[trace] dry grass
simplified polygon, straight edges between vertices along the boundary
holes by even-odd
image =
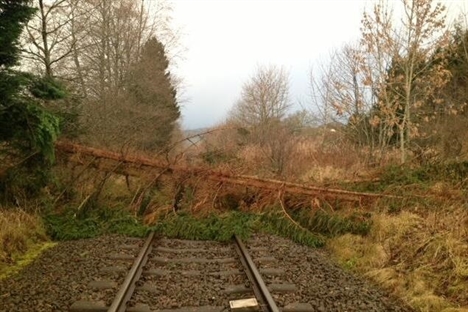
[[[321,183],[333,181],[351,180],[358,179],[362,176],[366,176],[369,168],[363,156],[358,151],[345,147],[343,143],[339,145],[325,145],[320,142],[319,138],[311,137],[303,137],[285,157],[285,161],[284,171],[282,175],[284,179],[313,183]],[[257,175],[265,177],[270,175],[269,170],[269,161],[268,156],[259,146],[253,145],[246,145],[236,151],[236,158],[242,165],[241,171],[246,174]]]
[[[363,273],[405,301],[419,311],[454,311],[466,311],[468,303],[468,212],[463,208],[453,208],[447,207],[442,211],[432,212],[423,217],[414,213],[403,212],[398,215],[376,214],[373,218],[374,225],[367,237],[356,236],[348,234],[331,240],[328,246],[333,253],[345,266]]]
[[[13,209],[8,209],[4,207],[0,207],[0,279],[18,270],[18,268],[27,264],[38,254],[47,241],[47,237],[41,221],[39,217],[17,208]]]

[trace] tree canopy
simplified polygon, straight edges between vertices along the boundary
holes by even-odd
[[[135,108],[140,118],[145,120],[139,124],[138,130],[141,134],[136,140],[141,149],[152,150],[160,149],[169,142],[177,120],[180,116],[180,109],[177,101],[176,90],[172,82],[171,74],[168,70],[169,64],[164,48],[163,44],[154,37],[151,37],[145,44],[142,49],[140,57],[129,73],[128,84],[128,95],[130,99],[130,105]]]

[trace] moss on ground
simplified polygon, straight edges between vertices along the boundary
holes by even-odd
[[[39,216],[25,211],[16,207],[0,207],[0,279],[15,273],[35,259],[43,250],[51,246],[46,234],[43,222]]]
[[[50,248],[55,246],[57,244],[54,242],[43,242],[45,243],[36,244],[28,247],[27,251],[25,253],[17,254],[13,255],[11,263],[0,263],[0,279],[6,278],[19,272],[25,267],[35,260],[42,252]]]

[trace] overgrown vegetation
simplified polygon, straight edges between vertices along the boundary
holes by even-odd
[[[261,216],[262,226],[262,230],[268,233],[277,235],[282,236],[288,238],[297,243],[312,247],[323,247],[325,243],[324,236],[316,232],[312,232],[306,228],[299,226],[295,223],[287,219],[282,213],[276,212],[271,212],[265,214]]]
[[[359,272],[373,279],[420,311],[462,311],[468,304],[468,216],[467,207],[468,167],[467,156],[468,36],[467,25],[458,23],[451,29],[445,28],[444,7],[430,0],[402,0],[403,24],[394,23],[384,0],[363,15],[362,39],[337,51],[318,76],[311,72],[311,91],[316,117],[306,111],[291,112],[288,75],[281,66],[261,66],[243,86],[239,99],[225,123],[187,141],[191,144],[173,144],[178,130],[180,81],[170,73],[177,38],[167,25],[169,8],[163,5],[152,12],[154,4],[125,0],[71,1],[67,0],[25,1],[0,0],[0,223],[0,276],[15,262],[27,263],[32,257],[21,258],[28,250],[39,251],[52,240],[79,239],[114,233],[143,237],[150,231],[170,237],[227,241],[234,233],[244,238],[258,231],[276,234],[311,247],[327,247],[347,269]],[[375,200],[348,202],[321,197],[284,195],[284,190],[264,190],[205,179],[204,170],[224,176],[250,176],[389,195]],[[55,155],[54,142],[60,135],[98,147],[138,156],[149,155],[162,164],[178,165],[181,170],[142,171],[139,166],[79,155]],[[26,45],[20,48],[19,41],[26,24],[29,31],[23,33]]]
[[[390,206],[396,204],[401,208],[413,206],[417,204],[427,207],[431,205],[437,205],[454,198],[462,198],[466,192],[466,188],[468,180],[468,164],[464,161],[462,162],[436,163],[413,167],[407,166],[398,166],[392,165],[379,169],[378,178],[376,179],[346,183],[340,182],[339,186],[343,188],[356,191],[386,193],[390,194],[403,195],[407,198],[391,199],[383,199],[381,205],[385,205]]]
[[[242,238],[249,237],[257,225],[258,221],[258,216],[236,212],[230,212],[217,215],[213,214],[200,218],[189,214],[170,214],[157,223],[154,228],[156,232],[169,237],[200,240],[208,240],[229,241],[232,237],[235,234]]]
[[[244,239],[256,232],[267,232],[289,238],[298,243],[313,247],[322,247],[325,241],[323,236],[317,232],[312,232],[304,228],[299,227],[285,219],[283,215],[276,213],[264,213],[260,214],[231,211],[223,212],[212,212],[207,215],[199,216],[188,213],[175,214],[171,213],[160,218],[157,223],[144,225],[141,219],[123,210],[99,209],[93,211],[87,215],[77,216],[70,212],[62,214],[45,215],[44,220],[48,235],[54,240],[68,240],[90,238],[107,234],[120,234],[130,236],[143,237],[151,230],[163,236],[182,239],[228,241],[235,234]]]
[[[48,235],[55,240],[69,240],[89,238],[107,234],[119,234],[139,237],[143,237],[148,233],[150,229],[142,224],[141,220],[133,216],[127,211],[120,209],[99,208],[92,210],[85,215],[78,216],[71,211],[61,214],[48,214],[44,216],[44,220]]]
[[[155,227],[156,232],[169,237],[202,240],[210,240],[227,241],[231,239],[234,234],[238,235],[241,239],[245,239],[255,232],[264,232],[274,234],[288,238],[298,243],[313,247],[322,247],[325,241],[321,235],[313,233],[302,228],[298,228],[293,224],[284,219],[284,216],[273,213],[256,214],[252,213],[232,212],[227,212],[219,215],[211,214],[202,218],[198,218],[190,214],[178,215],[171,215],[161,220]]]
[[[0,159],[2,163],[0,170],[0,195],[2,202],[11,201],[22,191],[27,196],[37,195],[34,191],[47,184],[48,171],[55,157],[54,143],[60,133],[59,124],[59,118],[43,107],[43,102],[64,97],[66,92],[52,78],[44,79],[29,73],[19,71],[14,68],[19,65],[20,53],[19,41],[24,26],[31,18],[35,10],[28,1],[0,1],[0,28],[3,32],[0,36],[0,44],[2,48],[0,52],[0,125]]]
[[[34,258],[42,249],[50,246],[42,220],[38,215],[28,213],[21,209],[16,208],[0,206],[0,279],[14,273],[24,266],[31,262]]]
[[[294,218],[302,225],[311,231],[314,232],[320,233],[328,237],[332,237],[342,235],[346,233],[349,233],[361,235],[367,235],[371,227],[372,223],[370,219],[371,213],[362,213],[354,212],[350,215],[346,215],[339,213],[328,212],[321,210],[314,213],[307,209],[301,209]]]
[[[329,248],[341,263],[347,268],[362,273],[403,299],[419,311],[465,311],[456,307],[465,306],[468,301],[467,293],[468,261],[466,240],[468,215],[465,208],[449,207],[445,206],[442,210],[429,212],[425,218],[413,213],[403,211],[397,215],[381,214],[375,214],[372,219],[373,225],[368,236],[361,236],[349,234],[331,239],[328,244]]]

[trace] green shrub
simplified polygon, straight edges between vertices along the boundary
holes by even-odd
[[[320,210],[311,215],[309,211],[304,209],[294,215],[295,219],[303,226],[314,233],[319,233],[328,237],[332,237],[348,233],[360,235],[365,235],[369,233],[372,224],[369,214],[359,214],[357,212],[347,216],[336,213],[324,211]]]
[[[80,215],[71,210],[61,214],[47,214],[43,217],[47,232],[50,237],[55,240],[70,240],[95,237],[99,235],[108,234],[119,234],[131,236],[142,237],[146,235],[150,229],[142,224],[140,220],[131,215],[130,212],[120,209],[112,209],[101,208],[92,210],[86,214]]]
[[[234,211],[235,212],[224,213],[220,215],[212,214],[204,218],[197,218],[189,214],[179,215],[171,214],[154,227],[159,234],[169,237],[196,240],[208,240],[227,241],[231,239],[234,234],[243,239],[247,238],[253,233],[259,231],[286,237],[298,243],[313,247],[320,247],[324,245],[324,241],[322,237],[299,227],[286,218],[282,214],[272,212],[264,214],[252,214]]]
[[[298,226],[286,218],[283,213],[278,211],[279,212],[272,212],[262,215],[261,219],[262,225],[263,230],[268,233],[278,235],[283,237],[288,238],[297,243],[311,247],[321,247],[325,245],[325,241],[322,235],[314,233]]]
[[[248,238],[255,227],[258,216],[252,214],[248,214],[237,212],[232,212],[219,215],[213,214],[203,218],[198,218],[188,214],[183,214],[177,215],[173,214],[168,216],[155,226],[155,231],[164,236],[178,238],[196,240],[207,240],[228,241],[235,234],[242,238]]]

